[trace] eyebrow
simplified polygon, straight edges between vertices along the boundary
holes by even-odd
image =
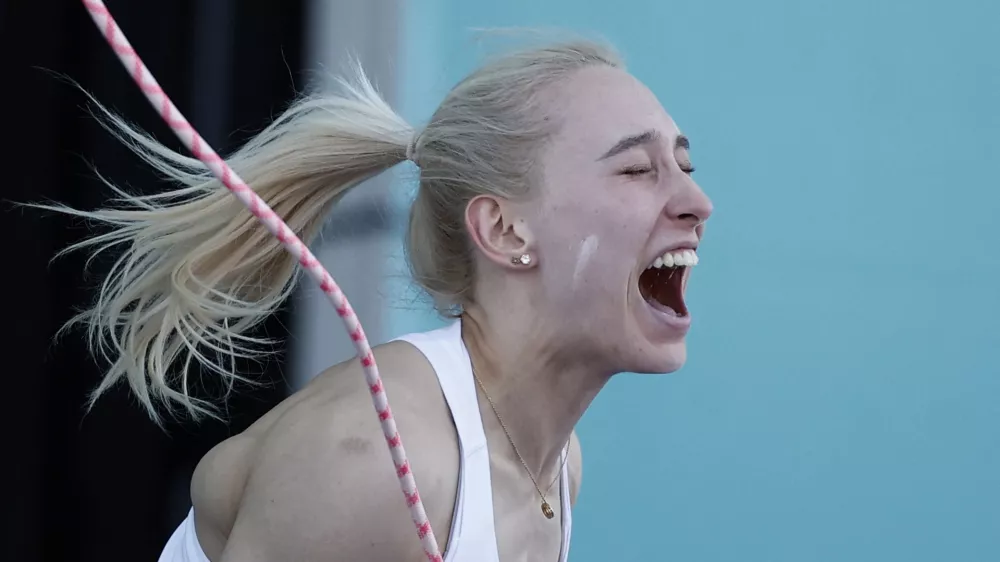
[[[660,134],[656,131],[652,130],[648,130],[641,133],[627,136],[618,141],[618,142],[597,160],[602,160],[610,158],[636,147],[654,142],[660,138]],[[678,135],[675,140],[675,147],[686,149],[690,149],[690,141],[685,135]]]

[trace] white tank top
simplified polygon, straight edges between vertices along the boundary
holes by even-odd
[[[456,504],[444,562],[499,562],[494,520],[489,452],[479,406],[477,390],[469,355],[461,336],[461,321],[456,321],[449,326],[429,332],[406,335],[397,339],[410,343],[423,353],[434,369],[452,415],[458,434],[461,460]],[[559,562],[567,562],[572,524],[570,493],[567,463],[563,463],[560,485],[562,536]],[[562,461],[569,453],[564,448]]]
[[[468,352],[461,337],[461,322],[457,321],[451,325],[431,332],[411,334],[397,338],[414,346],[425,356],[435,371],[455,424],[459,440],[460,454],[459,480],[455,507],[444,562],[500,562],[495,531],[489,453],[478,403],[478,397]],[[196,536],[193,507],[166,543],[158,562],[210,562],[200,545]],[[562,536],[559,562],[567,562],[570,541],[572,518],[567,463],[563,463],[560,485]],[[563,461],[568,451],[563,450]]]

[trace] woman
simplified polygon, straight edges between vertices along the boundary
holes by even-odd
[[[711,203],[692,179],[688,142],[651,92],[625,71],[615,54],[604,46],[583,42],[515,52],[480,68],[451,91],[423,130],[416,132],[382,101],[363,75],[341,95],[303,99],[228,160],[236,171],[308,242],[331,207],[349,188],[409,158],[419,167],[421,180],[410,218],[408,251],[414,277],[455,321],[444,329],[401,337],[374,350],[429,517],[448,562],[567,559],[571,511],[581,482],[581,452],[572,429],[607,381],[618,372],[665,373],[682,367],[691,318],[682,298]],[[139,198],[122,194],[130,208],[75,213],[113,225],[114,230],[85,244],[126,243],[129,248],[108,279],[95,306],[79,319],[89,323],[94,348],[113,362],[95,396],[124,378],[156,420],[159,405],[178,406],[197,416],[212,407],[189,396],[187,374],[193,360],[212,369],[231,384],[237,377],[220,358],[251,352],[257,341],[245,334],[290,294],[296,262],[198,162],[166,149],[112,118],[123,138],[182,187],[162,196]],[[239,562],[422,559],[358,362],[352,359],[328,370],[246,430],[214,448],[198,465],[191,487],[193,510],[165,547],[161,561]]]

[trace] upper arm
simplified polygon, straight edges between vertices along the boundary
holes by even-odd
[[[356,363],[337,375],[344,380],[331,386],[334,396],[305,402],[278,421],[267,436],[253,469],[221,562],[245,562],[286,560],[325,562],[343,560],[421,560],[425,557],[400,489],[398,478],[361,372]],[[392,361],[378,358],[386,385],[426,511],[440,543],[448,534],[457,482],[458,450],[440,423],[451,423],[445,406],[442,414],[427,408],[427,398],[410,393],[407,384],[397,384],[393,394]]]

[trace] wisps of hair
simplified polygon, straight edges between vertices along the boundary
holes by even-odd
[[[298,263],[200,161],[173,151],[115,115],[91,98],[102,117],[103,125],[176,187],[164,193],[134,196],[104,180],[118,196],[109,207],[87,212],[58,204],[32,206],[77,216],[109,229],[62,251],[88,250],[94,256],[115,246],[124,249],[100,288],[95,302],[65,326],[86,325],[91,352],[111,365],[90,396],[89,407],[110,387],[125,380],[154,421],[162,423],[160,404],[171,414],[185,413],[195,418],[218,415],[213,403],[192,397],[192,371],[197,365],[218,373],[227,387],[244,378],[233,368],[236,357],[261,357],[270,341],[249,333],[293,291]],[[357,64],[338,93],[305,96],[293,103],[279,118],[226,159],[235,172],[308,244],[318,232],[330,208],[349,189],[404,160],[414,131],[380,96]]]

